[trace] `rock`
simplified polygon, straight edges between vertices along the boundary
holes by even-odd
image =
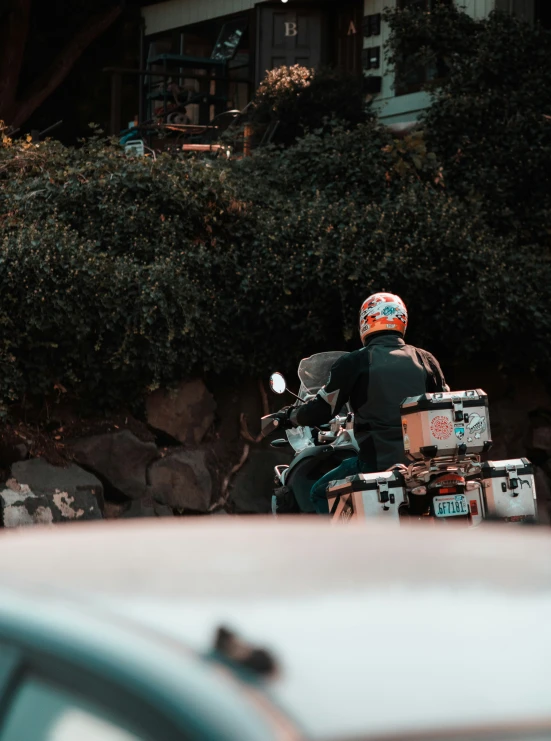
[[[18,492],[8,488],[0,492],[0,506],[2,513],[2,525],[7,528],[13,528],[28,525],[49,524],[53,524],[54,520],[50,503],[32,493],[28,487],[26,487]]]
[[[195,450],[180,450],[154,463],[150,470],[150,479],[152,495],[157,501],[173,509],[201,513],[206,513],[216,496],[217,486],[215,471],[215,462],[210,451],[202,449]]]
[[[242,448],[243,440],[241,436],[240,419],[241,413],[245,415],[250,433],[255,437],[260,431],[260,420],[267,412],[263,404],[263,397],[258,380],[254,378],[241,378],[232,382],[223,377],[210,380],[210,386],[216,400],[216,431],[222,441],[233,448],[231,456],[239,458]],[[269,385],[265,382],[264,389],[273,412],[286,404],[294,403],[291,395],[278,396],[270,392]],[[296,382],[290,377],[291,387]]]
[[[158,452],[155,444],[143,442],[127,429],[116,433],[107,433],[80,439],[73,443],[74,456],[78,463],[93,471],[119,492],[132,499],[138,499],[144,496],[148,491],[146,476],[148,466],[158,457]]]
[[[26,525],[51,524],[60,522],[94,520],[102,518],[99,502],[103,495],[101,482],[94,476],[74,465],[64,468],[55,467],[40,459],[33,459],[28,461],[17,463],[12,467],[13,478],[8,481],[4,490],[0,492],[0,503],[2,507],[2,522],[5,527],[17,527]]]
[[[118,519],[124,514],[125,510],[125,505],[113,502],[105,502],[103,509],[103,515],[105,519]]]
[[[231,481],[229,501],[233,506],[236,514],[263,514],[271,512],[271,499],[274,486],[274,466],[281,464],[289,464],[293,455],[288,453],[286,449],[273,449],[251,449],[248,460]]]
[[[177,389],[173,391],[157,390],[148,397],[146,401],[147,420],[152,427],[169,435],[184,444],[199,444],[213,423],[216,403],[201,379],[180,383]]]
[[[33,492],[38,495],[44,494],[51,494],[57,491],[65,492],[72,496],[80,492],[91,495],[101,508],[104,502],[103,493],[103,485],[97,477],[76,465],[72,464],[65,468],[54,466],[42,459],[36,458],[12,464],[11,470],[12,476],[16,481],[15,485],[26,485]]]
[[[128,509],[127,508],[121,516],[124,519],[128,518],[149,517],[173,517],[174,513],[171,508],[156,501],[151,497],[146,497],[142,499],[133,501]]]
[[[28,457],[28,447],[23,443],[14,443],[10,444],[0,443],[0,467],[5,468],[9,468],[14,462],[23,461]]]
[[[17,527],[26,525],[49,524],[72,521],[81,521],[103,519],[96,498],[88,492],[78,492],[73,495],[60,491],[50,494],[36,495],[30,490],[17,493],[7,489],[0,493],[0,498],[2,506],[2,520],[4,527]]]
[[[175,517],[174,511],[170,507],[157,503],[156,503],[154,508],[155,516],[160,517]]]
[[[28,456],[28,449],[26,445],[22,443],[21,443],[14,446],[14,450],[18,457],[17,460],[22,461],[26,460]]]
[[[31,491],[27,485],[23,485],[23,488],[18,482],[16,478],[9,478],[6,483],[6,488],[14,492]]]

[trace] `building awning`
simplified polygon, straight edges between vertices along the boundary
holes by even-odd
[[[145,22],[145,32],[148,36],[170,30],[252,9],[260,2],[264,2],[268,0],[207,0],[168,0],[160,3],[143,7],[141,12]]]

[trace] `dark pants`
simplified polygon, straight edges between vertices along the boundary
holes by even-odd
[[[342,479],[360,473],[368,473],[373,472],[373,468],[355,456],[344,461],[336,468],[326,474],[317,481],[311,489],[310,498],[318,514],[329,514],[329,509],[326,494],[326,489],[329,482]]]

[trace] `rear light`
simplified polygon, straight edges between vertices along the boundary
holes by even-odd
[[[470,500],[469,505],[470,503],[470,509],[471,515],[473,515],[478,516],[479,512],[478,511],[478,502],[475,500]]]

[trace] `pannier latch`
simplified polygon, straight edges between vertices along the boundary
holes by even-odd
[[[461,397],[452,397],[452,401],[454,412],[454,422],[460,422],[464,420],[463,401]]]
[[[395,496],[389,493],[388,479],[381,477],[377,479],[377,485],[379,500],[384,506],[383,509],[388,510],[389,508],[388,503],[394,503]]]
[[[508,464],[506,468],[507,481],[508,487],[511,492],[511,496],[518,497],[518,493],[519,483],[518,474],[516,465],[512,464]]]

